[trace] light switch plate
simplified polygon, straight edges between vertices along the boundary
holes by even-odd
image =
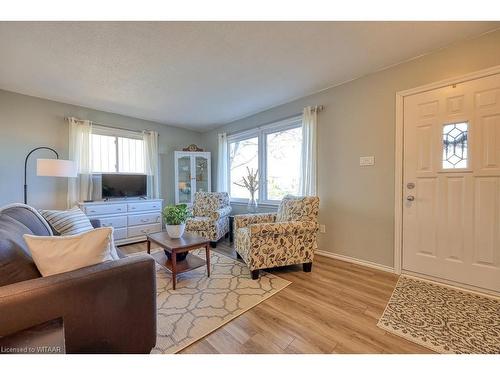
[[[359,161],[359,165],[362,166],[372,166],[376,163],[375,162],[374,156],[362,156],[364,157],[360,157]]]
[[[320,226],[320,233],[326,233],[326,225],[322,224]]]

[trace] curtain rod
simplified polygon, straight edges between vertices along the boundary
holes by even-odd
[[[257,127],[244,130],[240,130],[233,132],[229,132],[228,131],[227,136],[233,136],[242,133],[249,132],[256,129],[261,130],[259,129],[265,128],[269,125],[297,117],[302,116],[304,112],[300,112],[292,115],[273,120],[273,121],[268,122],[258,126]],[[318,105],[316,106],[311,106],[312,110],[318,113],[324,110],[325,107],[322,105]]]
[[[310,106],[313,112],[314,112],[318,113],[323,111],[325,107],[322,105],[319,105],[315,106]],[[292,116],[289,117],[292,118],[290,117],[302,116],[303,114],[303,112],[299,112]]]
[[[109,128],[126,131],[137,133],[142,134],[140,133],[146,132],[144,133],[148,133],[151,131],[148,129],[146,129],[142,131],[140,130],[133,130],[115,126],[113,125],[104,124],[96,122],[90,120],[92,124],[96,124],[95,125]],[[84,121],[82,120],[77,118],[71,117],[67,117],[63,118],[66,120],[73,119],[79,121]]]

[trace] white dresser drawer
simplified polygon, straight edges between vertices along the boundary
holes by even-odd
[[[127,216],[117,216],[113,217],[100,217],[99,220],[101,224],[101,226],[106,227],[111,227],[118,228],[127,227]]]
[[[89,216],[120,213],[126,213],[127,211],[127,204],[112,204],[106,205],[102,204],[104,205],[92,205],[85,207],[85,213]]]
[[[157,223],[159,224],[139,225],[141,226],[129,227],[128,230],[128,237],[132,237],[143,236],[147,234],[161,231],[161,224]]]
[[[161,213],[159,212],[157,213],[150,213],[134,215],[129,215],[128,218],[128,225],[130,226],[143,225],[148,224],[161,223]]]
[[[153,202],[147,202],[129,203],[128,206],[128,212],[148,211],[152,211],[154,210],[158,211],[161,210],[161,203],[160,201],[157,201]]]
[[[115,241],[127,238],[127,228],[120,228],[116,229],[116,227],[113,232],[113,237]]]

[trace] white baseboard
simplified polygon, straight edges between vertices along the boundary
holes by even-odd
[[[394,267],[391,267],[373,262],[343,255],[325,251],[321,250],[316,250],[315,255],[325,256],[330,258],[339,260],[364,266],[391,273],[395,273]]]

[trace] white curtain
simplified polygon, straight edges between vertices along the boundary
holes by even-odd
[[[147,187],[148,197],[151,198],[156,199],[160,197],[159,181],[160,177],[159,172],[159,157],[158,136],[158,132],[154,131],[146,131],[148,132],[143,132],[145,169],[148,176],[148,182]]]
[[[85,200],[91,200],[93,191],[92,170],[92,154],[91,150],[92,144],[92,122],[85,120],[78,120],[74,118],[69,118],[69,159],[75,162],[78,174],[77,178],[68,178],[68,193],[67,200],[68,208],[71,208],[79,202]]]
[[[217,192],[228,192],[228,167],[227,163],[228,157],[228,150],[227,133],[219,133],[218,136],[218,156],[217,179]]]
[[[300,189],[300,195],[313,196],[317,195],[317,112],[315,107],[306,107],[303,111],[303,122],[302,127],[303,131],[302,152],[301,168]]]

